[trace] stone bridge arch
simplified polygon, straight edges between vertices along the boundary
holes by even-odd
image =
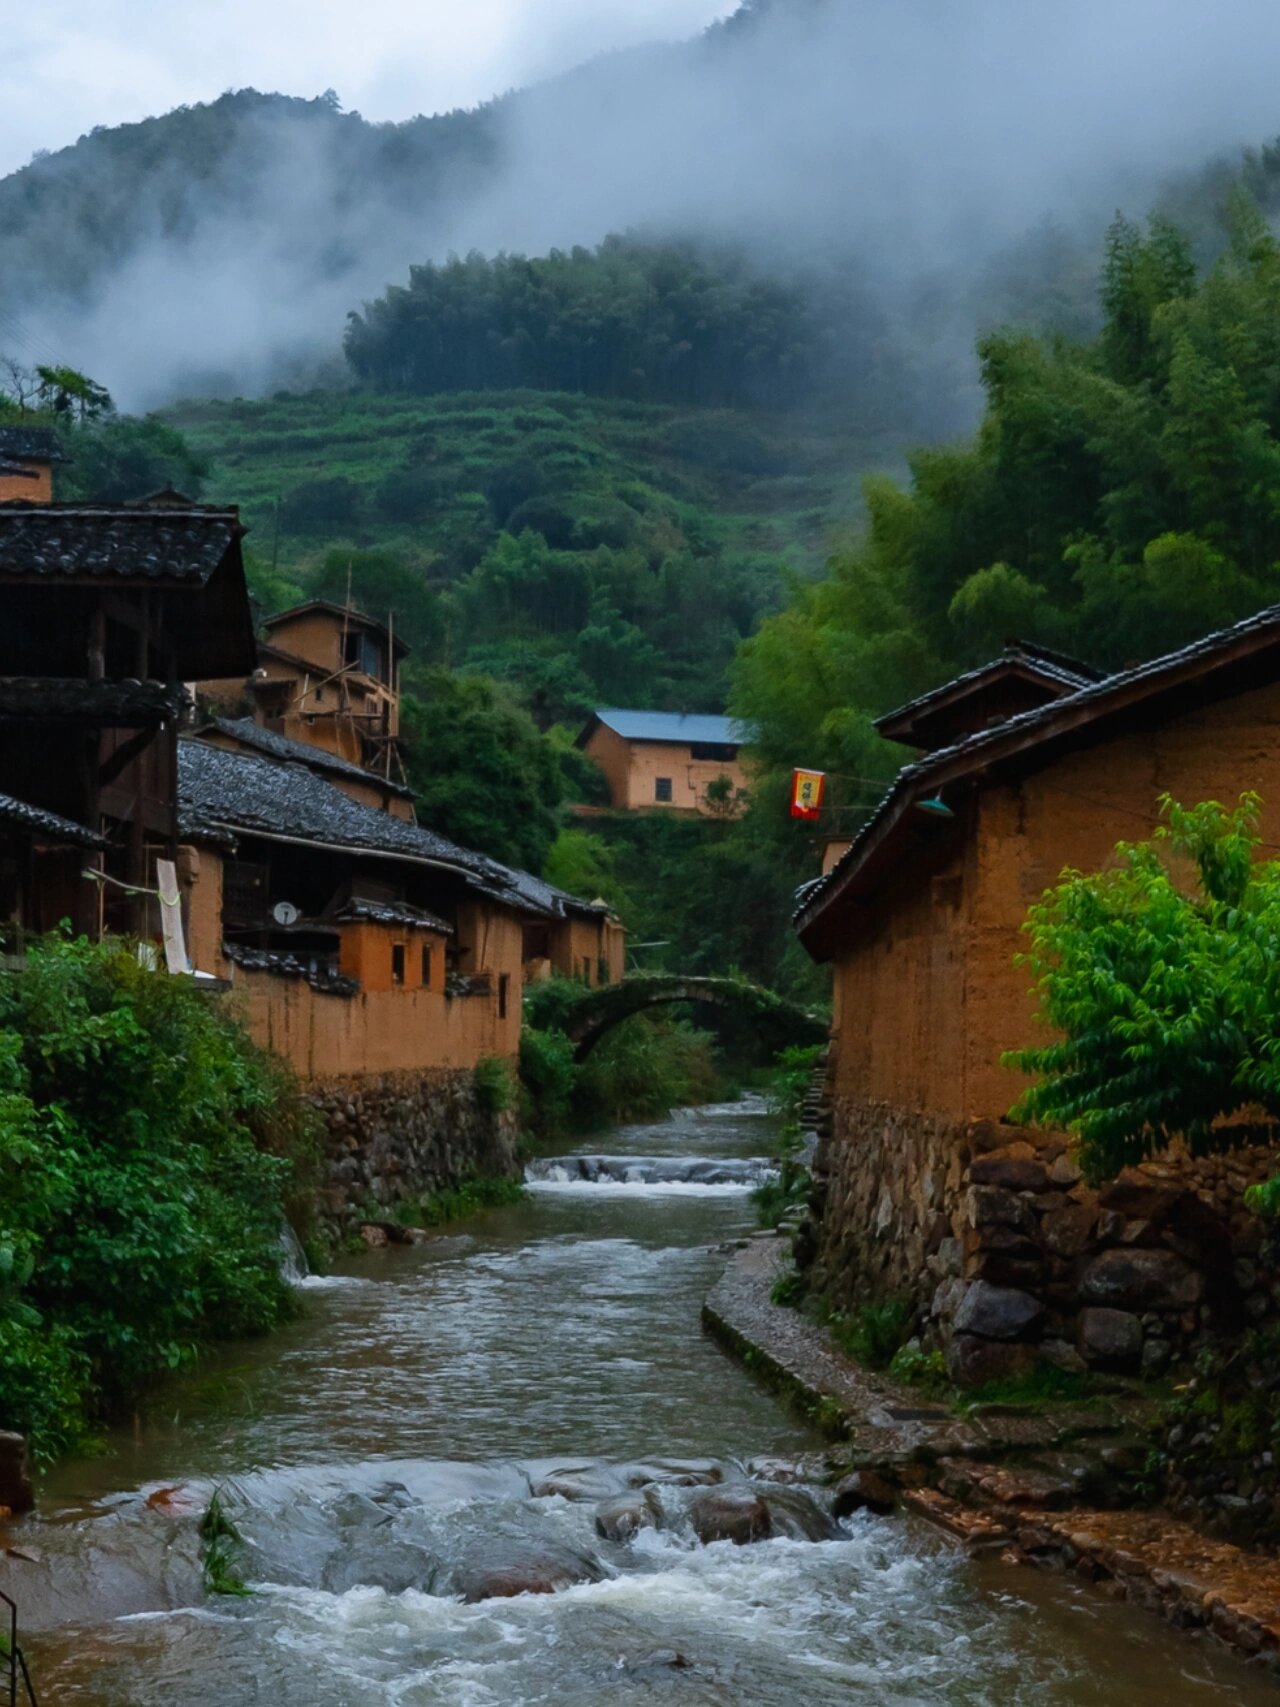
[[[757,1030],[765,1044],[774,1051],[790,1046],[826,1043],[829,1032],[828,1022],[771,991],[741,979],[655,974],[631,974],[616,984],[583,993],[560,1023],[575,1048],[575,1059],[581,1063],[608,1032],[633,1015],[657,1006],[687,1003],[735,1012]]]

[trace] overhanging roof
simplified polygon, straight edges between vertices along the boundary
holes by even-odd
[[[185,690],[180,684],[53,677],[0,677],[0,723],[73,724],[104,728],[155,728],[177,719],[186,704]]]
[[[68,460],[57,431],[51,427],[15,425],[0,426],[0,457],[23,462],[62,463]]]
[[[902,769],[845,854],[826,878],[804,886],[794,923],[801,940],[816,959],[829,958],[828,928],[860,901],[865,901],[899,864],[913,832],[922,823],[919,801],[947,792],[985,786],[1044,767],[1062,753],[1106,740],[1127,720],[1160,720],[1274,682],[1280,669],[1280,608],[1278,604],[1167,655],[1106,677],[1071,694],[973,734]]]
[[[961,708],[1007,685],[1021,688],[1025,695],[1038,696],[1045,701],[1057,699],[1102,679],[1101,674],[1087,664],[1027,643],[1011,643],[1000,656],[937,687],[875,720],[874,727],[887,739],[925,748],[937,745],[936,728],[931,731],[930,722],[944,726],[947,715],[963,715]]]
[[[514,911],[543,919],[561,918],[571,912],[595,917],[607,913],[607,909],[571,896],[527,872],[506,866],[486,855],[463,848],[431,830],[354,801],[337,786],[302,764],[282,762],[253,752],[231,751],[188,736],[178,742],[179,829],[182,836],[226,842],[229,837],[250,836],[355,855],[364,854],[452,871],[472,890]]]
[[[5,601],[18,597],[25,620],[30,621],[36,598],[73,589],[147,589],[157,614],[163,614],[176,649],[175,670],[183,680],[206,680],[248,675],[256,665],[256,649],[240,544],[245,531],[234,508],[40,504],[23,500],[0,504],[0,621],[5,621]],[[58,621],[51,606],[48,621]]]
[[[0,793],[0,825],[12,825],[29,832],[42,835],[53,841],[91,848],[105,847],[105,839],[94,831],[45,809],[33,806],[8,794]]]
[[[390,631],[387,624],[353,607],[347,607],[327,600],[318,599],[307,601],[266,618],[261,626],[269,632],[311,612],[318,611],[334,615],[342,619],[348,626],[374,631],[390,639]],[[404,655],[412,648],[397,636],[394,641],[394,648],[397,655]]]

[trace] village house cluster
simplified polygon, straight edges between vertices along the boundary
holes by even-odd
[[[1159,797],[1232,803],[1247,789],[1263,796],[1263,842],[1280,845],[1280,606],[1171,654],[1109,676],[1054,653],[1022,645],[880,720],[880,731],[917,754],[825,875],[802,891],[796,925],[805,948],[834,971],[834,1019],[828,1079],[831,1129],[818,1154],[813,1222],[801,1248],[837,1299],[901,1298],[948,1349],[953,1374],[973,1381],[1016,1372],[1035,1354],[1063,1365],[1159,1373],[1210,1329],[1268,1319],[1280,1306],[1257,1257],[1264,1230],[1241,1201],[1245,1184],[1272,1171],[1272,1144],[1198,1161],[1177,1152],[1093,1191],[1082,1181],[1065,1134],[1017,1128],[1006,1121],[1023,1085],[1000,1057],[1041,1040],[1028,969],[1016,962],[1028,907],[1068,868],[1096,872],[1113,861],[1116,842],[1146,839],[1159,823]]]
[[[472,1071],[485,1059],[517,1056],[523,985],[559,973],[595,986],[623,976],[625,933],[604,902],[584,901],[418,825],[399,750],[399,664],[407,649],[391,628],[368,614],[316,600],[270,619],[257,635],[247,598],[237,510],[193,503],[171,491],[125,505],[53,503],[52,472],[62,453],[51,429],[0,428],[0,925],[7,952],[65,920],[90,937],[127,932],[155,945],[180,941],[190,973],[237,1000],[255,1038],[285,1057],[312,1086],[364,1083]],[[179,910],[183,931],[165,933],[165,907]]]

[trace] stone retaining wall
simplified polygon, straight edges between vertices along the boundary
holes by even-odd
[[[1225,1155],[1196,1159],[1182,1152],[1132,1168],[1098,1191],[1083,1184],[1064,1136],[983,1121],[954,1125],[896,1109],[840,1099],[815,1159],[814,1220],[808,1239],[817,1285],[839,1306],[897,1297],[912,1306],[923,1338],[945,1348],[953,1378],[967,1385],[1018,1373],[1040,1356],[1067,1368],[1159,1375],[1211,1336],[1280,1317],[1280,1279],[1264,1252],[1265,1225],[1243,1207],[1245,1188],[1274,1171],[1274,1142],[1252,1143]]]
[[[518,1178],[521,1170],[516,1156],[517,1122],[513,1111],[493,1112],[477,1094],[473,1072],[463,1069],[435,1069],[323,1083],[311,1087],[307,1097],[323,1118],[327,1178],[321,1195],[324,1216],[341,1229],[350,1227],[374,1211],[457,1185],[470,1176]]]

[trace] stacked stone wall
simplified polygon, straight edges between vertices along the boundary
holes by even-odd
[[[326,1177],[322,1194],[323,1213],[334,1226],[347,1229],[375,1212],[458,1185],[470,1176],[519,1178],[516,1117],[512,1111],[495,1112],[477,1093],[471,1070],[434,1069],[317,1084],[307,1094],[322,1119]]]
[[[1018,1373],[1040,1357],[1067,1368],[1158,1376],[1214,1337],[1280,1318],[1280,1277],[1267,1246],[1267,1225],[1244,1207],[1245,1190],[1275,1170],[1275,1141],[1245,1142],[1229,1153],[1199,1159],[1179,1150],[1126,1171],[1098,1190],[1083,1182],[1066,1137],[987,1121],[953,1124],[894,1108],[837,1099],[830,1128],[815,1157],[814,1225],[810,1232],[816,1285],[841,1308],[896,1297],[910,1306],[923,1339],[945,1349],[953,1377],[967,1385]]]

